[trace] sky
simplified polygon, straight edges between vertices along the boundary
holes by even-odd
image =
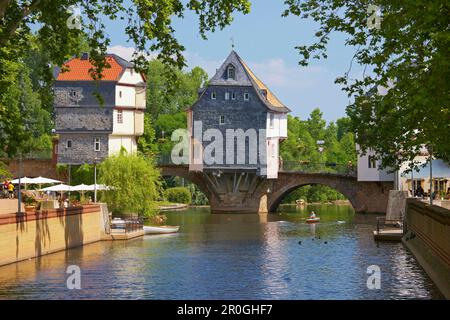
[[[349,101],[347,96],[334,81],[338,76],[342,76],[348,70],[355,48],[345,46],[345,39],[343,35],[333,33],[328,48],[328,58],[324,60],[312,60],[309,66],[305,67],[299,66],[298,62],[301,58],[295,46],[305,44],[311,44],[314,40],[314,34],[318,27],[312,20],[305,20],[292,16],[284,18],[280,16],[285,7],[282,0],[253,0],[251,10],[249,15],[235,14],[233,23],[224,29],[207,34],[208,39],[203,41],[198,32],[198,19],[196,15],[186,11],[185,18],[174,20],[175,36],[186,49],[185,54],[188,64],[188,68],[199,66],[206,70],[211,78],[231,51],[231,38],[234,39],[235,50],[247,63],[253,71],[270,89],[282,102],[292,110],[292,115],[307,119],[312,110],[318,107],[323,113],[323,117],[328,121],[334,121],[339,118],[345,116],[345,108]],[[129,60],[134,50],[133,43],[127,42],[127,36],[124,29],[125,25],[118,21],[110,22],[106,21],[107,32],[111,38],[110,52],[118,54]]]

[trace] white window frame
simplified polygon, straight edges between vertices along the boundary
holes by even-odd
[[[225,124],[225,116],[224,115],[220,115],[219,118],[219,124],[221,125]]]
[[[229,92],[225,92],[225,100],[230,100],[230,93]]]
[[[212,100],[216,100],[216,96],[217,98],[216,93],[214,90],[212,93],[211,91],[211,98]]]
[[[236,93],[234,92],[232,92],[231,97],[232,100],[236,100]]]
[[[71,141],[70,139],[66,141],[66,149],[68,149],[72,148],[72,144],[73,146],[72,141],[72,139]],[[70,147],[69,145],[70,143]]]
[[[97,138],[94,138],[94,150],[97,152],[101,150],[101,142],[99,137],[95,137]]]
[[[123,110],[117,110],[117,123],[119,124],[123,124]]]
[[[269,116],[269,127],[272,129],[274,129],[274,119],[275,117],[273,113],[270,113]]]
[[[249,101],[249,94],[250,93],[246,92],[244,94],[244,99],[245,101]]]

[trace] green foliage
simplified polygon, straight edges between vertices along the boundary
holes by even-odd
[[[319,109],[314,109],[307,120],[303,121],[296,117],[288,116],[288,138],[281,145],[280,151],[283,161],[288,161],[318,163],[335,163],[346,167],[350,160],[356,166],[357,158],[353,133],[349,129],[347,125],[349,121],[348,118],[337,119],[336,124],[332,121],[327,125]],[[304,199],[310,202],[338,200],[345,198],[336,191],[325,186],[306,186],[296,190],[287,196],[284,201],[292,203],[299,199]],[[317,140],[324,140],[323,152],[319,152]]]
[[[173,187],[175,188],[170,188],[166,190],[165,189],[164,196],[166,200],[171,202],[178,203],[190,204],[192,201],[191,194],[188,188],[184,187]]]
[[[145,118],[145,133],[140,139],[138,145],[140,151],[145,154],[149,153],[152,154],[158,153],[163,154],[169,154],[174,144],[171,140],[172,132],[177,129],[187,127],[186,110],[189,107],[195,102],[198,96],[198,89],[205,85],[208,77],[207,73],[198,66],[189,71],[182,71],[165,65],[161,60],[153,60],[148,63],[147,82],[147,104]],[[171,82],[171,86],[166,85]]]
[[[132,5],[123,0],[100,1],[96,0],[72,0],[34,1],[2,0],[0,4],[0,47],[9,46],[14,51],[18,52],[27,46],[26,37],[31,31],[31,26],[37,28],[41,41],[49,50],[51,60],[57,64],[61,65],[77,41],[78,37],[83,34],[89,35],[87,42],[91,50],[94,65],[101,69],[105,67],[105,63],[102,58],[110,41],[102,19],[121,20],[129,21],[125,31],[130,41],[134,42],[138,55],[134,58],[137,65],[143,66],[145,62],[145,55],[154,52],[158,52],[158,58],[166,64],[176,66],[180,68],[186,64],[182,53],[184,47],[175,39],[172,23],[174,17],[181,18],[186,11],[193,11],[199,16],[199,33],[204,39],[208,31],[215,31],[216,27],[223,28],[231,23],[233,19],[232,14],[237,11],[245,14],[250,12],[250,3],[246,0],[207,0],[203,1],[191,0],[184,2],[177,0],[155,0],[133,1]],[[83,15],[81,23],[82,31],[70,25],[72,13],[69,9],[72,5],[80,8]],[[94,71],[92,76],[98,76],[101,72]]]
[[[26,152],[32,149],[49,149],[51,124],[50,115],[53,98],[52,90],[53,80],[52,71],[54,66],[62,66],[67,59],[82,52],[89,52],[90,61],[94,66],[91,75],[94,80],[101,79],[103,70],[110,67],[104,58],[110,41],[102,19],[121,20],[129,21],[125,31],[128,37],[135,45],[137,53],[133,60],[138,71],[146,72],[148,65],[146,56],[158,51],[158,59],[165,67],[163,86],[185,98],[184,90],[193,91],[188,87],[179,86],[179,69],[185,66],[185,60],[182,54],[184,47],[177,41],[172,24],[172,18],[181,18],[186,11],[193,11],[199,18],[199,34],[206,39],[206,32],[214,31],[217,27],[221,29],[231,23],[234,12],[249,13],[251,4],[246,0],[210,0],[202,1],[192,0],[185,2],[177,0],[136,1],[114,0],[107,1],[91,0],[64,0],[40,1],[0,0],[0,150],[10,157],[15,156],[19,150]],[[193,83],[203,81],[205,73],[195,68],[186,76]],[[82,14],[81,29],[73,27],[73,7],[81,9]],[[179,98],[175,105],[180,110],[189,102]],[[95,93],[102,102],[102,97]]]
[[[191,204],[196,205],[208,205],[209,203],[209,201],[205,194],[199,190],[199,189],[196,185],[191,183],[192,184],[188,184],[187,188],[188,188],[191,194],[192,199]]]
[[[297,47],[302,58],[300,65],[307,65],[311,59],[327,58],[327,46],[331,37],[336,31],[346,35],[346,45],[355,47],[355,53],[350,64],[364,66],[365,73],[356,80],[349,76],[351,69],[335,81],[341,84],[353,102],[346,108],[351,122],[351,131],[356,132],[356,141],[364,151],[370,148],[377,152],[382,160],[382,167],[398,168],[400,164],[406,161],[411,162],[423,145],[429,146],[437,157],[450,161],[450,111],[449,107],[450,87],[450,25],[448,21],[450,6],[447,0],[426,0],[404,1],[379,0],[371,2],[363,2],[347,0],[285,0],[287,7],[284,16],[291,14],[305,18],[311,18],[319,24],[314,44]],[[375,18],[368,10],[369,3],[377,6],[381,20],[380,28],[369,28],[369,18]],[[390,88],[385,95],[377,93],[380,87]]]
[[[12,175],[11,174],[4,163],[1,160],[0,163],[0,180],[4,179],[5,178],[11,178]]]
[[[51,139],[50,132],[53,125],[51,119],[50,112],[42,108],[39,93],[33,91],[33,86],[30,74],[31,72],[28,66],[23,63],[10,61],[3,59],[0,54],[0,74],[4,76],[0,80],[0,149],[9,157],[14,156],[19,150],[25,153],[32,151],[45,150],[51,149]]]
[[[136,213],[142,216],[151,216],[155,214],[157,209],[153,203],[160,197],[160,173],[154,166],[151,158],[145,157],[135,154],[128,154],[122,150],[119,154],[108,157],[99,167],[99,182],[110,187],[110,190],[103,191],[102,199],[114,213],[125,214],[132,214]]]
[[[146,112],[150,113],[153,119],[157,119],[162,114],[171,114],[183,111],[192,105],[196,101],[198,94],[198,89],[204,85],[208,79],[207,73],[199,67],[195,67],[190,71],[185,72],[165,65],[159,60],[153,60],[148,63],[147,82],[147,105]],[[172,86],[166,85],[171,82]]]

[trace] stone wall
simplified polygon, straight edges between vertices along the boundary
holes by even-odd
[[[104,159],[108,154],[108,134],[112,133],[113,129],[113,108],[115,105],[115,81],[101,81],[97,84],[91,81],[57,81],[55,85],[55,123],[56,131],[59,135],[58,152],[58,163],[72,164],[93,163],[95,158]],[[101,140],[101,151],[94,151],[94,140],[98,136]],[[67,140],[72,140],[72,148],[67,148]],[[99,100],[96,94],[100,94],[103,100]]]
[[[99,205],[87,205],[87,206],[62,209],[56,209],[39,212],[27,213],[20,216],[13,214],[6,214],[0,215],[0,265],[3,265],[28,259],[54,252],[71,248],[98,241],[102,239],[104,227],[103,218]]]
[[[188,166],[167,165],[159,167],[163,176],[178,176],[183,177],[195,184],[205,193],[209,200],[212,213],[254,213],[275,212],[284,197],[297,188],[302,186],[319,184],[328,186],[340,192],[347,197],[357,212],[381,213],[386,212],[389,195],[389,190],[393,189],[393,184],[388,182],[358,182],[356,177],[324,173],[320,174],[281,172],[278,179],[268,179],[255,175],[254,171],[248,170],[224,170],[220,176],[214,175],[208,170],[201,172],[190,172]]]
[[[108,142],[109,134],[83,133],[68,133],[66,134],[61,134],[58,145],[58,153],[57,155],[58,163],[77,164],[82,164],[87,163],[92,164],[97,158],[97,163],[104,159],[108,156],[108,149],[109,147]],[[100,151],[95,151],[94,146],[94,138],[100,138]],[[72,140],[72,148],[66,148],[67,140]]]
[[[57,172],[56,162],[50,159],[23,159],[22,162],[22,167],[21,176],[35,177],[40,176],[55,179],[61,180],[65,180],[66,176],[59,176]],[[9,160],[3,160],[7,166],[8,170],[12,175],[14,177],[19,177],[19,160],[15,159]]]
[[[450,299],[450,210],[436,206],[427,204],[415,199],[407,199],[406,204],[405,227],[406,231],[403,238],[403,242],[413,254],[419,263],[424,269],[439,289],[447,299]]]
[[[92,107],[61,107],[55,108],[56,117],[55,124],[57,134],[58,133],[73,132],[80,132],[91,131],[112,133],[113,129],[113,109],[110,107],[105,107],[96,106]]]
[[[97,97],[96,93],[100,94],[103,100],[103,104],[102,107],[111,107],[115,105],[115,88],[116,82],[112,81],[100,81],[97,83],[93,81],[56,81],[55,86],[55,107],[68,106],[82,107],[91,106],[95,106],[100,107],[100,102]]]

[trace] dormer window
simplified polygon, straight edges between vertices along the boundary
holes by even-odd
[[[230,79],[235,79],[235,67],[233,65],[229,65],[227,69],[227,78]]]
[[[261,94],[265,97],[263,98],[267,99],[267,89],[261,89]]]

